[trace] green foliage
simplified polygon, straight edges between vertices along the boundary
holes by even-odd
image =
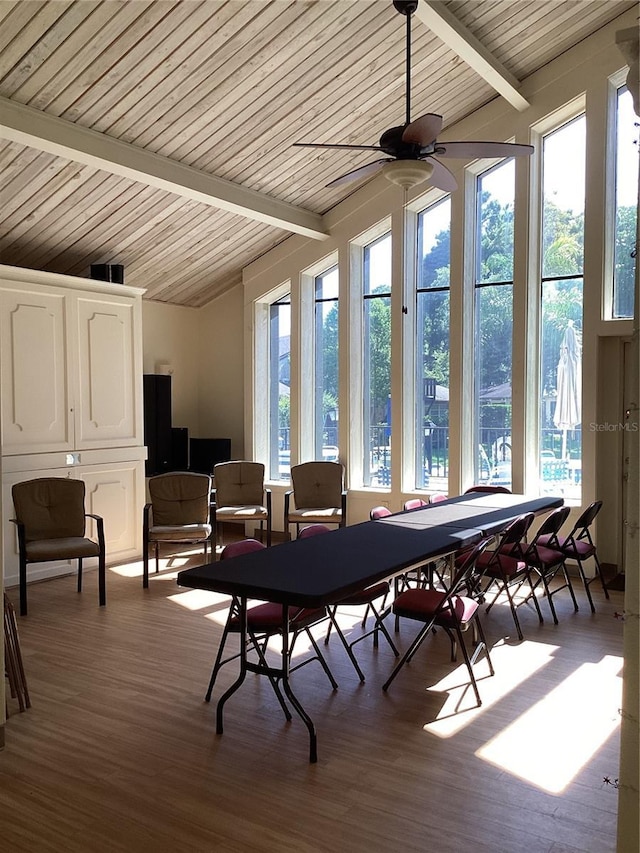
[[[634,278],[637,259],[633,257],[633,251],[636,246],[636,233],[637,211],[636,207],[625,207],[619,209],[617,214],[615,244],[614,289],[614,297],[613,316],[622,318],[633,317],[634,311]]]

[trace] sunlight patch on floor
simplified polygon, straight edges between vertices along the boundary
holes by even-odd
[[[229,595],[203,590],[191,589],[167,596],[167,600],[171,601],[178,604],[184,608],[191,611],[195,611],[207,608],[229,600]],[[227,618],[227,611],[225,608],[222,612],[207,614],[206,618],[210,618],[224,626]]]
[[[622,684],[622,658],[615,656],[606,656],[598,663],[586,663],[581,665],[560,684],[477,752],[478,756],[504,770],[551,793],[561,793],[618,727]]]
[[[510,645],[502,642],[489,649],[496,674],[490,677],[486,658],[482,656],[474,666],[474,670],[483,704],[479,708],[475,706],[475,697],[466,666],[462,662],[443,679],[428,689],[441,694],[449,694],[435,721],[426,724],[423,730],[443,738],[449,738],[467,726],[480,714],[485,712],[552,660],[559,646],[525,641],[517,645]]]
[[[126,577],[130,578],[135,577],[142,577],[143,571],[143,565],[142,560],[109,567],[108,571],[118,575],[122,577]]]

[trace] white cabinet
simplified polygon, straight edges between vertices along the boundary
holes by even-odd
[[[9,520],[13,514],[11,487],[15,482],[45,476],[68,476],[85,480],[88,511],[104,516],[108,564],[139,556],[141,549],[141,521],[144,502],[144,461],[147,452],[143,444],[141,289],[110,283],[15,268],[0,265],[0,364],[2,436],[2,493],[5,583],[17,583],[18,562],[15,532]],[[30,567],[29,579],[37,579],[70,570],[70,565],[41,564]]]

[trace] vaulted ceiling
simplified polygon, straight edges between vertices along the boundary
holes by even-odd
[[[0,261],[8,264],[87,277],[91,263],[123,263],[126,283],[146,288],[145,298],[186,306],[200,307],[240,281],[242,268],[294,232],[322,240],[325,229],[321,216],[352,192],[354,187],[325,188],[330,180],[372,159],[371,152],[294,148],[293,141],[376,144],[382,130],[404,122],[405,72],[405,22],[389,0],[72,0],[4,0],[0,5],[0,161],[2,172],[0,215]],[[497,97],[506,97],[516,110],[526,107],[517,83],[636,4],[633,0],[420,0],[413,26],[412,118],[427,112],[443,113],[445,128]]]

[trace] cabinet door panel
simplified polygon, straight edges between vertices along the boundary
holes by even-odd
[[[66,299],[64,295],[7,289],[0,291],[2,387],[2,425],[3,455],[9,455],[72,449],[73,436],[69,399],[69,380],[66,361],[66,340],[67,334]]]
[[[123,462],[110,465],[93,466],[85,469],[76,469],[75,475],[84,480],[86,486],[85,511],[102,516],[104,523],[107,563],[133,556],[139,556],[141,548],[142,511],[144,498],[144,475],[142,462]],[[90,535],[95,536],[95,522],[91,522]]]
[[[134,304],[113,299],[80,297],[78,303],[79,385],[78,402],[76,406],[76,448],[81,449],[102,446],[124,446],[136,443],[137,431],[136,391],[139,380],[135,373],[134,344]]]

